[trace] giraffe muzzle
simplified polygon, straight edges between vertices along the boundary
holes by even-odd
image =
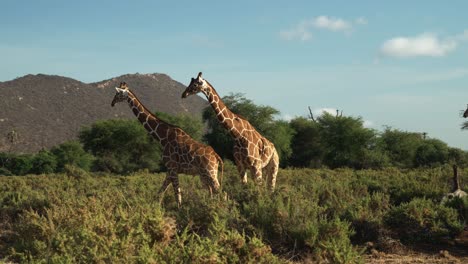
[[[188,94],[188,92],[184,92],[182,95],[182,98],[187,98]]]

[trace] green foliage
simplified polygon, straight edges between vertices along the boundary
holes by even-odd
[[[171,187],[163,197],[156,195],[166,174],[140,173],[124,176],[110,176],[102,173],[94,174],[72,165],[66,165],[63,174],[16,176],[0,177],[0,226],[2,230],[0,242],[0,260],[17,263],[58,263],[66,262],[93,263],[98,262],[109,263],[287,263],[291,261],[323,263],[362,263],[361,243],[380,240],[383,234],[391,234],[407,243],[412,239],[440,243],[459,233],[466,218],[467,200],[453,200],[443,205],[439,201],[450,188],[451,167],[404,170],[389,168],[383,170],[319,169],[281,169],[278,176],[277,189],[271,193],[265,185],[257,186],[252,179],[245,185],[241,184],[233,163],[226,162],[222,193],[211,195],[204,189],[199,177],[180,176],[180,186],[184,194],[182,207],[178,210]],[[461,180],[468,180],[468,170],[460,171]]]
[[[439,140],[434,139],[423,140],[420,146],[416,149],[415,158],[414,162],[415,166],[435,166],[443,164],[448,160],[449,150],[447,144]]]
[[[168,123],[179,127],[187,133],[196,140],[201,141],[204,131],[204,126],[203,121],[199,119],[186,114],[175,115],[171,115],[163,112],[156,112],[157,116]]]
[[[418,147],[422,144],[423,140],[420,133],[405,132],[387,127],[381,135],[378,141],[378,145],[383,151],[387,153],[394,166],[405,168],[410,168],[414,167],[414,163]]]
[[[294,131],[290,126],[288,122],[280,120],[275,120],[269,129],[265,131],[263,135],[269,139],[274,144],[280,158],[280,164],[283,168],[287,163],[288,158],[292,155],[291,141],[294,133]]]
[[[18,155],[10,154],[12,155],[8,155],[8,157],[5,161],[4,168],[9,171],[14,175],[25,175],[31,172],[31,171],[33,167],[33,155],[26,154],[22,154]]]
[[[289,160],[289,165],[296,167],[312,167],[316,168],[321,166],[322,160],[324,153],[324,145],[322,142],[319,127],[317,123],[311,120],[301,117],[290,120],[290,126],[295,132],[291,142],[292,154]]]
[[[90,152],[96,157],[95,168],[97,170],[124,174],[145,168],[151,171],[158,171],[161,158],[161,147],[159,143],[152,139],[152,138],[138,121],[134,120],[109,120],[105,121],[99,121],[95,123],[90,127],[84,128],[80,133],[80,140],[83,145],[85,150]]]
[[[261,134],[270,140],[275,146],[281,159],[281,163],[285,164],[292,151],[290,144],[293,135],[293,131],[286,122],[274,119],[275,115],[279,115],[279,111],[269,106],[258,106],[241,94],[232,94],[222,98],[227,107],[234,113],[246,118],[257,130]],[[215,150],[221,157],[228,158],[233,160],[232,152],[233,146],[233,140],[226,130],[219,122],[213,109],[209,106],[203,111],[203,120],[206,121],[210,129],[204,138]]]
[[[408,203],[404,203],[390,210],[385,220],[388,225],[400,234],[401,238],[406,240],[434,242],[446,236],[453,236],[463,230],[463,224],[459,221],[457,211],[454,209],[446,207],[424,198],[415,198]]]
[[[461,198],[459,197],[454,197],[445,202],[444,206],[445,205],[458,211],[459,216],[462,221],[466,224],[468,224],[468,196],[466,196]]]
[[[325,144],[324,163],[331,168],[344,167],[360,168],[364,167],[362,158],[366,153],[366,151],[370,146],[375,136],[375,131],[363,127],[363,122],[361,118],[334,116],[328,113],[323,113],[318,119],[320,134],[324,144]]]
[[[66,165],[73,165],[88,171],[91,167],[94,160],[93,156],[85,151],[82,146],[78,141],[68,141],[57,146],[51,149],[51,152],[54,154],[57,161],[57,172],[63,172]]]
[[[456,164],[461,167],[467,167],[468,163],[468,152],[462,150],[458,148],[451,148],[451,146],[448,150],[448,162],[452,164]]]
[[[32,160],[32,167],[30,172],[36,174],[51,173],[55,172],[57,166],[57,162],[56,157],[50,152],[45,150],[41,150],[40,152],[35,155],[34,156]]]

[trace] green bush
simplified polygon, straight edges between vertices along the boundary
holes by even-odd
[[[457,212],[455,209],[446,207],[424,198],[415,198],[408,203],[404,203],[391,209],[386,216],[385,219],[387,225],[400,235],[403,240],[432,242],[436,243],[445,237],[449,237],[455,235],[463,230],[463,224],[459,221]]]
[[[461,221],[463,221],[463,223],[468,224],[468,197],[466,196],[461,198],[459,197],[452,197],[454,198],[448,200],[445,204],[446,206],[454,209],[458,211],[460,218]]]
[[[31,172],[31,170],[33,167],[33,155],[23,154],[21,155],[13,156],[10,160],[9,165],[8,163],[7,167],[14,175],[25,175]]]
[[[439,140],[432,139],[422,141],[421,145],[416,149],[415,158],[414,162],[415,166],[439,166],[447,162],[449,155],[449,149],[446,143]]]
[[[90,127],[84,128],[80,133],[80,138],[85,150],[91,152],[96,158],[95,169],[99,171],[104,171],[125,174],[143,169],[147,169],[150,171],[156,171],[160,169],[161,155],[161,145],[153,139],[139,122],[134,120],[108,120],[106,121],[99,121],[95,123]]]
[[[161,119],[171,124],[179,127],[196,140],[201,140],[204,132],[204,125],[201,119],[185,114],[176,115],[172,115],[162,112],[156,112],[156,115]]]
[[[54,154],[57,161],[57,172],[63,172],[66,165],[72,165],[83,169],[89,171],[92,165],[94,158],[93,156],[85,151],[80,143],[76,141],[68,141],[57,146],[51,149],[51,152]]]
[[[277,189],[271,193],[265,185],[258,186],[250,177],[247,185],[242,184],[239,175],[231,162],[226,162],[222,193],[211,195],[203,186],[199,178],[181,174],[179,178],[183,196],[182,207],[178,210],[171,187],[162,197],[157,194],[165,175],[142,171],[126,176],[110,176],[103,173],[91,173],[72,165],[66,165],[63,174],[52,174],[0,177],[0,259],[7,262],[22,263],[74,262],[89,263],[207,263],[288,263],[292,262],[345,263],[362,262],[362,243],[379,240],[382,235],[392,235],[406,243],[417,241],[443,242],[459,233],[466,218],[466,200],[441,205],[438,200],[450,189],[451,167],[411,170],[388,168],[383,170],[319,169],[281,169],[278,176]],[[464,181],[468,174],[465,170],[459,174]]]
[[[30,172],[35,174],[52,173],[56,171],[57,163],[56,156],[55,156],[50,152],[45,150],[41,150],[39,153],[35,154],[32,160],[32,167]]]

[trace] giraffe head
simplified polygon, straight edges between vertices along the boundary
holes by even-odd
[[[127,84],[125,82],[121,82],[118,87],[114,88],[116,89],[116,93],[111,104],[112,108],[116,103],[121,102],[127,100],[128,96],[128,92],[129,92]]]
[[[182,95],[182,98],[185,98],[191,95],[197,94],[198,93],[202,91],[208,87],[208,83],[202,78],[202,72],[199,72],[197,78],[191,78],[191,81],[189,85],[185,90]]]

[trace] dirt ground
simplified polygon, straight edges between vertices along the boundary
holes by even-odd
[[[378,252],[375,254],[370,254],[365,256],[365,263],[402,263],[428,263],[426,264],[435,263],[468,263],[468,256],[459,256],[453,255],[448,251],[442,251],[438,253],[429,253],[413,252],[405,254],[389,254]]]
[[[449,241],[443,245],[423,244],[414,245],[413,247],[397,246],[390,250],[390,253],[381,252],[371,247],[365,256],[365,262],[368,263],[423,263],[427,264],[436,263],[468,263],[468,228],[465,228],[464,232],[453,240]]]

